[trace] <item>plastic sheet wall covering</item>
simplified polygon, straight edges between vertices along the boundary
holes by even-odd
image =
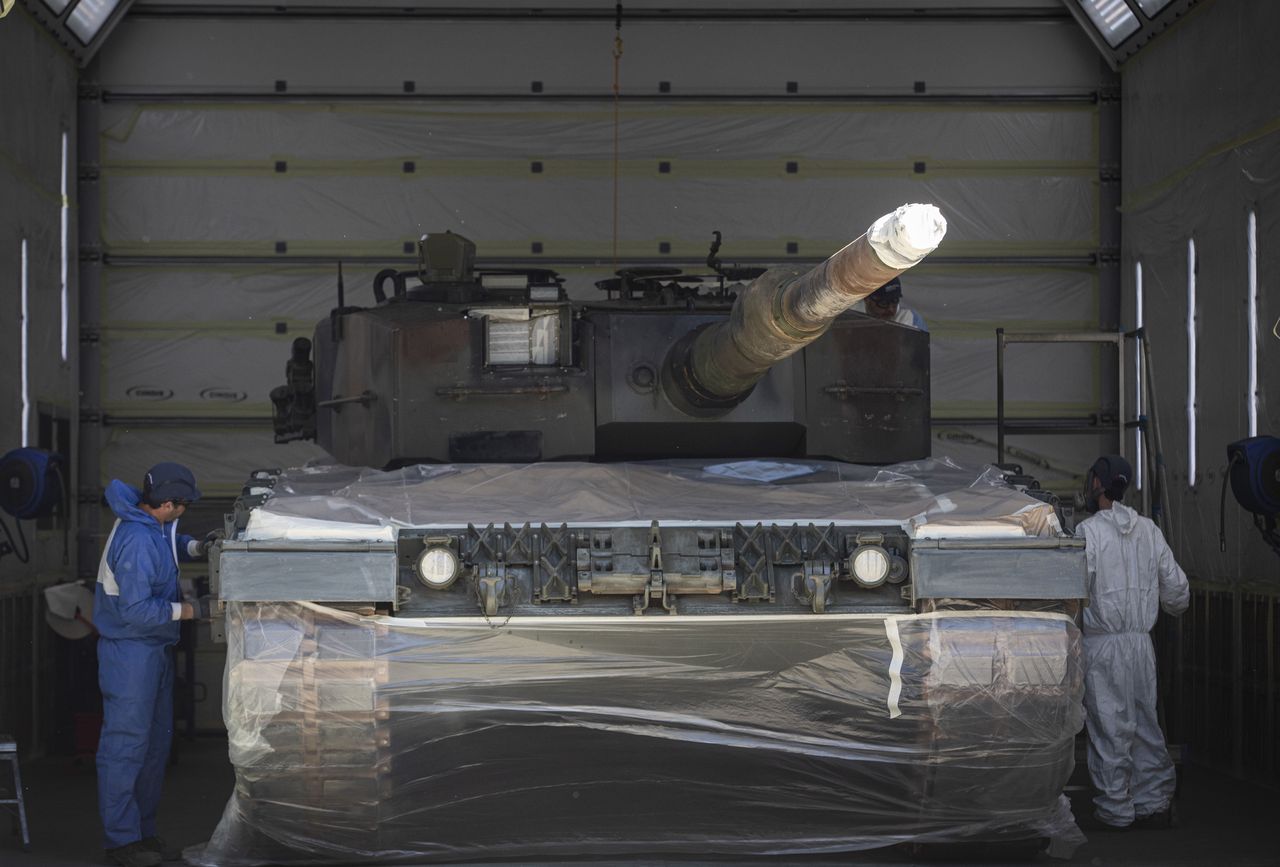
[[[1227,552],[1218,545],[1219,487],[1227,464],[1225,445],[1247,435],[1248,292],[1246,231],[1249,211],[1257,213],[1259,332],[1259,434],[1280,433],[1280,339],[1271,332],[1280,317],[1276,277],[1280,257],[1280,136],[1274,123],[1280,104],[1268,83],[1280,72],[1280,62],[1263,36],[1280,22],[1280,7],[1262,2],[1210,5],[1197,13],[1196,27],[1182,27],[1144,50],[1124,79],[1125,164],[1136,167],[1124,180],[1125,324],[1134,322],[1134,264],[1142,262],[1145,311],[1170,486],[1174,552],[1192,579],[1227,585],[1254,581],[1274,587],[1279,575],[1275,557],[1254,530],[1251,515],[1226,498]],[[1187,242],[1194,237],[1198,253],[1196,329],[1199,348],[1196,371],[1187,370]],[[1188,476],[1187,384],[1193,373],[1197,381],[1196,476]],[[1193,55],[1222,57],[1222,62],[1201,77],[1184,60]],[[1221,87],[1230,88],[1232,99],[1221,99]]]
[[[260,161],[264,167],[283,156],[312,163],[345,163],[358,157],[371,167],[384,160],[393,171],[401,159],[418,157],[429,163],[436,160],[527,160],[532,152],[547,160],[597,160],[612,153],[613,110],[598,102],[515,103],[477,100],[473,102],[418,105],[295,105],[283,110],[276,106],[232,103],[217,106],[116,104],[104,106],[104,163],[109,169],[160,170],[205,162],[243,168]],[[849,164],[902,164],[909,154],[926,154],[932,160],[982,163],[1088,164],[1095,159],[1092,105],[1061,108],[957,106],[930,106],[927,111],[897,105],[664,104],[628,105],[618,121],[626,159],[718,160],[731,153],[736,160],[763,160],[795,157]]]
[[[344,21],[340,28],[325,20],[244,21],[209,19],[183,21],[131,18],[116,29],[99,65],[103,87],[178,93],[197,91],[261,93],[277,77],[287,78],[293,91],[401,93],[402,80],[416,80],[419,92],[482,96],[488,93],[528,95],[531,75],[544,83],[546,92],[609,95],[612,76],[613,21]],[[934,92],[1079,93],[1096,85],[1100,71],[1096,51],[1080,34],[1077,23],[1065,18],[1057,22],[993,21],[978,25],[929,20],[873,22],[788,22],[780,26],[763,26],[757,21],[719,21],[713,27],[663,21],[627,22],[623,87],[630,93],[658,93],[658,81],[671,81],[682,91],[724,95],[783,94],[784,81],[802,82],[803,94],[845,94],[856,89],[910,93],[912,80],[926,80]],[[358,58],[363,62],[335,63],[333,58]]]
[[[193,470],[201,490],[208,496],[234,496],[239,494],[249,473],[257,469],[299,465],[325,457],[325,452],[311,442],[297,442],[284,445],[274,444],[270,428],[265,424],[240,429],[214,426],[152,427],[125,424],[111,427],[101,457],[101,477],[97,482],[104,486],[115,477],[138,487],[147,469],[160,460],[180,461]]]
[[[220,414],[270,414],[269,391],[283,381],[283,363],[289,357],[290,343],[298,334],[249,334],[162,331],[157,333],[139,331],[115,336],[103,352],[101,400],[107,411],[146,408],[158,414],[216,408]],[[263,368],[268,359],[278,360],[278,364]],[[280,373],[270,376],[264,374],[275,369]]]
[[[593,179],[532,174],[511,177],[429,178],[185,175],[103,177],[107,207],[103,224],[104,242],[115,255],[229,253],[271,255],[276,240],[322,244],[325,251],[400,253],[396,240],[449,229],[507,253],[525,254],[529,238],[543,239],[546,253],[607,254],[611,247],[611,180],[606,170]],[[779,165],[776,178],[752,174],[740,180],[702,177],[669,182],[659,177],[630,179],[621,248],[630,255],[656,255],[659,239],[697,239],[699,249],[715,226],[758,255],[779,251],[778,238],[816,239],[825,256],[859,236],[876,217],[907,201],[934,202],[949,219],[948,247],[952,253],[1084,253],[1096,246],[1096,182],[1086,176],[887,178],[787,178]]]

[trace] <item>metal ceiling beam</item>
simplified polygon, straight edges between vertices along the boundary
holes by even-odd
[[[416,265],[418,260],[414,256],[324,255],[263,256],[243,255],[122,255],[103,253],[100,262],[106,267],[251,265],[262,266],[303,266],[347,264]],[[1095,267],[1099,260],[1095,253],[1074,255],[929,256],[929,265],[978,266]],[[594,256],[531,255],[516,257],[487,257],[474,262],[477,269],[538,265],[541,261],[546,266],[610,266],[610,259]],[[705,257],[668,256],[627,257],[619,263],[628,266],[705,266]],[[760,265],[783,264],[817,265],[825,259],[793,256],[734,256],[734,265]]]
[[[104,103],[233,103],[323,103],[480,101],[607,101],[676,103],[701,102],[716,104],[743,102],[882,104],[915,105],[919,104],[1010,105],[1064,104],[1091,105],[1099,101],[1096,91],[1059,92],[949,93],[879,93],[783,94],[779,93],[731,94],[622,93],[616,96],[610,91],[551,93],[472,93],[415,91],[410,93],[393,91],[345,92],[315,91],[182,91],[102,90],[95,95]]]
[[[523,22],[540,21],[569,22],[614,21],[615,9],[608,3],[595,8],[500,7],[482,8],[467,6],[439,7],[416,7],[354,4],[346,7],[317,5],[195,4],[138,2],[132,7],[130,18],[171,19],[181,18],[367,20],[371,19]],[[747,9],[680,7],[665,8],[624,8],[623,21],[687,21],[710,22],[794,21],[801,22],[862,21],[1058,21],[1070,17],[1068,9],[1039,6],[1011,7],[994,6],[963,8],[915,8],[899,6],[865,7]]]

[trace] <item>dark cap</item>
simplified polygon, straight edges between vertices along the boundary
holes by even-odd
[[[1121,455],[1106,455],[1097,459],[1089,471],[1089,478],[1097,478],[1108,498],[1114,501],[1122,500],[1125,492],[1133,477],[1132,465]],[[1089,482],[1090,488],[1093,483]]]
[[[155,464],[144,476],[143,493],[144,498],[154,504],[175,500],[189,503],[198,500],[202,493],[197,489],[193,472],[181,464],[170,462]]]
[[[902,295],[902,288],[899,278],[895,276],[879,288],[868,297],[868,300],[881,305],[887,305],[899,302]]]

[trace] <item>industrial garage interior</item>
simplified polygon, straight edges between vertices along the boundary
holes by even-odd
[[[0,51],[0,795],[0,864],[105,864],[95,759],[105,718],[93,603],[116,518],[107,500],[113,479],[137,487],[161,461],[189,467],[200,491],[177,530],[213,547],[178,571],[184,599],[211,598],[214,619],[182,621],[174,651],[174,719],[158,831],[193,864],[539,862],[915,863],[1276,864],[1280,779],[1280,249],[1280,5],[1269,0],[910,0],[506,3],[420,0],[2,0]],[[1079,523],[1091,464],[1121,454],[1134,470],[1123,503],[1156,522],[1189,583],[1189,607],[1154,623],[1158,715],[1177,773],[1174,828],[1098,828],[1081,707],[1088,593],[1046,592],[1049,560],[1010,559],[966,593],[958,569],[925,593],[929,555],[976,547],[972,536],[927,536],[912,509],[890,515],[900,485],[926,491],[933,524],[1047,514],[1034,548],[1093,564]],[[703,399],[698,337],[747,318],[744,289],[766,266],[826,274],[851,243],[905,203],[933,204],[946,223],[936,250],[892,269],[928,334],[855,314],[805,331],[813,344],[737,391]],[[911,676],[955,651],[927,684],[978,686],[951,708],[976,708],[1016,641],[1049,642],[997,626],[983,682],[955,625],[994,619],[956,607],[1019,612],[1065,629],[1056,760],[995,733],[1049,726],[1041,705],[1002,703],[986,723],[942,724],[923,741],[894,740],[893,720],[943,700],[912,691]],[[753,652],[694,676],[722,598],[738,628],[772,605],[778,619],[734,640],[778,658],[755,667]],[[620,612],[636,646],[670,648],[661,662],[592,635],[534,636],[549,599],[586,624]],[[854,520],[851,499],[816,518],[796,512],[794,474],[833,472],[873,520]],[[365,714],[381,750],[344,789],[318,770],[362,754],[335,746]],[[922,768],[921,798],[867,794],[911,775],[843,781],[828,763]],[[835,339],[882,380],[812,385]],[[768,575],[792,562],[795,578],[749,597],[751,525],[768,535]],[[603,666],[626,681],[653,664],[628,720],[606,714]],[[688,351],[621,368],[676,334],[651,323],[666,315],[697,318]],[[631,806],[609,788],[652,763],[684,767]],[[483,375],[454,370],[429,383],[430,412],[407,415],[438,359],[472,350]],[[589,778],[596,787],[560,808],[545,781],[563,763]],[[698,589],[672,565],[686,529],[715,578]],[[324,681],[336,658],[384,686],[361,710],[348,681]],[[304,530],[327,521],[378,525],[354,547]],[[463,846],[433,826],[463,816],[501,841]],[[850,624],[811,640],[832,656],[783,664],[815,622]],[[739,515],[717,485],[757,483],[767,469],[769,490]],[[868,435],[873,406],[919,415],[915,427]],[[376,324],[409,308],[456,319],[458,328]],[[742,704],[718,717],[695,694],[732,681]],[[1035,822],[1011,818],[1031,798],[1071,806]],[[483,715],[566,702],[536,724]],[[439,622],[456,615],[501,645],[456,638]],[[391,559],[390,597],[372,589],[380,551]],[[873,548],[886,573],[864,582],[855,560]],[[635,536],[640,584],[625,585],[625,543]],[[457,300],[474,267],[481,292],[493,308]],[[437,585],[425,566],[434,549],[456,570]],[[848,820],[818,832],[840,790]],[[528,560],[512,555],[524,531],[542,540]],[[270,764],[295,734],[299,766]],[[794,521],[805,554],[779,559]],[[532,385],[484,385],[530,371],[546,373]],[[680,508],[720,535],[674,526]],[[513,362],[494,335],[528,339]],[[824,525],[841,537],[823,573]],[[439,633],[397,633],[395,614]],[[319,539],[301,567],[284,555]],[[528,611],[511,600],[532,580]],[[819,399],[841,406],[817,423]]]

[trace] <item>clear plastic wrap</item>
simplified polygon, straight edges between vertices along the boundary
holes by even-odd
[[[309,602],[228,602],[224,713],[238,782],[210,844],[187,857],[201,866],[629,856],[786,854],[849,852],[903,843],[1051,837],[1068,850],[1081,839],[1062,795],[1082,718],[1081,639],[1073,619],[1052,610],[913,610],[895,596],[821,616],[744,603],[725,613],[611,614],[581,604],[484,616],[474,606],[448,616],[367,616]],[[970,584],[1000,572],[1004,597],[1013,582],[1052,584],[1036,599],[1075,598],[1069,581],[1042,575],[1043,567],[990,565],[1012,545],[1054,541],[1060,531],[1052,508],[1003,484],[1000,474],[936,459],[879,468],[819,461],[669,461],[627,464],[435,465],[389,471],[322,465],[289,470],[250,490],[271,495],[251,515],[236,544],[258,545],[250,567],[267,582],[281,569],[260,557],[320,556],[337,539],[385,547],[404,529],[535,522],[623,526],[810,521],[900,525],[925,548],[951,536],[975,565]],[[341,580],[341,569],[316,570],[313,591]],[[240,600],[317,597],[240,595]]]
[[[879,524],[898,523],[915,533],[928,524],[931,536],[976,535],[1049,536],[1061,531],[1053,508],[1006,485],[999,471],[966,469],[944,457],[881,467],[813,460],[735,461],[676,460],[609,464],[573,463],[416,465],[393,471],[323,465],[287,470],[275,483],[271,498],[252,514],[243,537],[254,541],[323,539],[384,540],[393,538],[396,527],[434,527],[536,522],[645,527],[655,520],[665,524],[830,522]]]
[[[229,647],[224,709],[236,773],[236,790],[211,841],[186,856],[204,867],[281,863],[446,861],[663,854],[787,855],[852,851],[901,843],[1047,837],[1072,845],[1082,839],[1060,792],[1072,769],[1074,736],[1081,726],[1080,634],[1070,618],[1050,613],[987,611],[746,618],[693,617],[450,619],[364,617],[309,604],[230,604],[228,614]]]

